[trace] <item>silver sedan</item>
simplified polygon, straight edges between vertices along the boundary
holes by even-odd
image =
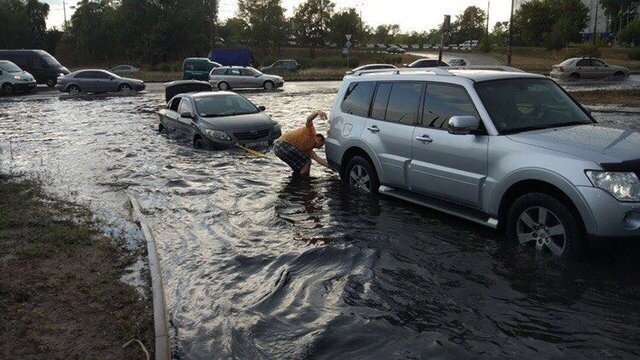
[[[82,70],[71,73],[63,77],[57,79],[56,89],[62,92],[76,93],[81,92],[101,93],[114,92],[141,91],[145,89],[145,83],[140,80],[125,78],[104,70],[90,69],[88,70]]]
[[[252,67],[227,66],[213,69],[210,74],[210,82],[212,86],[222,90],[245,88],[263,88],[268,91],[284,86],[284,81],[282,77],[274,75],[266,75]]]

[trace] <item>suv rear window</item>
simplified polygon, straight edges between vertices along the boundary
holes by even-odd
[[[446,129],[448,125],[448,120],[453,116],[473,116],[479,119],[480,118],[466,90],[461,86],[429,83],[427,89],[425,97],[423,117],[423,125],[429,127]]]
[[[375,82],[354,82],[349,87],[342,102],[341,108],[344,113],[350,114],[367,118],[371,101],[376,84]]]

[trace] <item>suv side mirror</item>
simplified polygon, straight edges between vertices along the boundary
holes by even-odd
[[[258,109],[261,111],[265,111],[266,109],[266,107],[264,106],[258,106]]]
[[[194,115],[192,113],[188,112],[184,112],[179,115],[183,118],[187,118],[194,119]]]
[[[479,119],[473,116],[454,116],[449,119],[448,124],[448,131],[450,134],[461,135],[466,135],[478,129],[480,123]]]

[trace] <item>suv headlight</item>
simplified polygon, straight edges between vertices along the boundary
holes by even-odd
[[[231,141],[231,138],[223,131],[213,130],[209,129],[205,129],[205,134],[214,139],[227,141]]]
[[[14,78],[16,80],[21,80],[22,79],[19,75],[15,75]]]
[[[631,172],[618,172],[596,171],[587,171],[586,173],[590,180],[594,186],[605,190],[608,192],[618,200],[625,202],[635,202],[640,201],[640,181],[635,173]]]

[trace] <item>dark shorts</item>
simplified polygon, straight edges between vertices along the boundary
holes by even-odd
[[[273,148],[274,154],[279,158],[286,163],[297,173],[310,161],[310,157],[296,148],[290,144],[286,142],[277,142]]]

